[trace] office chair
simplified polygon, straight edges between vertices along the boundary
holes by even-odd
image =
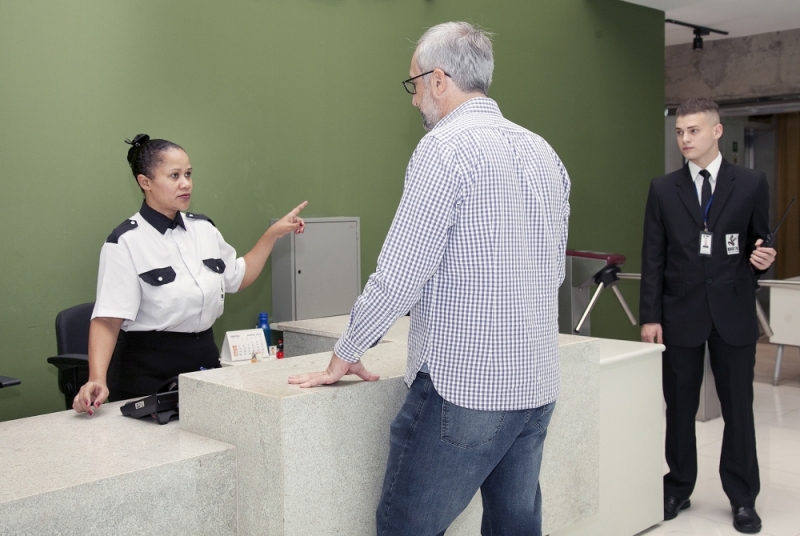
[[[59,389],[64,395],[66,409],[71,409],[73,400],[82,385],[88,381],[89,370],[88,365],[88,347],[90,319],[95,303],[91,302],[71,307],[62,311],[57,315],[55,323],[58,355],[47,359],[48,363],[55,365],[58,370],[58,379]]]

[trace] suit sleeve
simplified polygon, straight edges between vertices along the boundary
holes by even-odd
[[[768,182],[764,173],[760,172],[758,178],[758,183],[754,207],[748,227],[746,258],[748,258],[755,248],[755,243],[759,238],[765,240],[769,232],[769,206],[770,202]],[[765,270],[754,269],[755,274],[759,276],[766,272]]]
[[[662,299],[667,240],[660,207],[654,182],[651,183],[646,206],[643,233],[642,258],[642,266],[639,315],[641,325],[652,323],[662,323]]]

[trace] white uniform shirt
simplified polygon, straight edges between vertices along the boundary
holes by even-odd
[[[206,331],[223,312],[225,293],[238,291],[245,272],[244,258],[236,258],[236,251],[225,242],[221,234],[207,217],[193,213],[177,214],[174,221],[143,203],[140,211],[117,227],[109,236],[101,251],[96,302],[92,317],[124,318],[122,329],[126,331],[168,331],[194,333]]]
[[[436,390],[447,401],[470,409],[496,411],[536,408],[557,399],[559,386],[558,328],[558,289],[563,279],[568,228],[570,180],[563,163],[543,138],[503,118],[497,104],[489,98],[472,98],[448,114],[420,141],[408,165],[403,195],[372,276],[352,309],[349,326],[335,346],[336,355],[352,363],[379,341],[397,317],[411,310],[408,358],[405,380],[409,386],[425,362]]]

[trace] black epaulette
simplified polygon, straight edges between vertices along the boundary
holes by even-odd
[[[203,220],[207,221],[216,227],[215,223],[207,216],[203,214],[187,212],[185,216],[191,220]]]
[[[118,239],[125,233],[138,227],[138,223],[132,219],[128,219],[115,228],[105,241],[108,243],[118,243]]]

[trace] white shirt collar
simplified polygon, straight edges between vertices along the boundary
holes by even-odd
[[[721,151],[714,160],[705,168],[710,174],[710,183],[714,186],[718,175],[722,160]],[[691,177],[696,184],[698,181],[699,172],[703,169],[689,160],[688,164]],[[702,175],[699,178],[699,182],[702,186]]]

